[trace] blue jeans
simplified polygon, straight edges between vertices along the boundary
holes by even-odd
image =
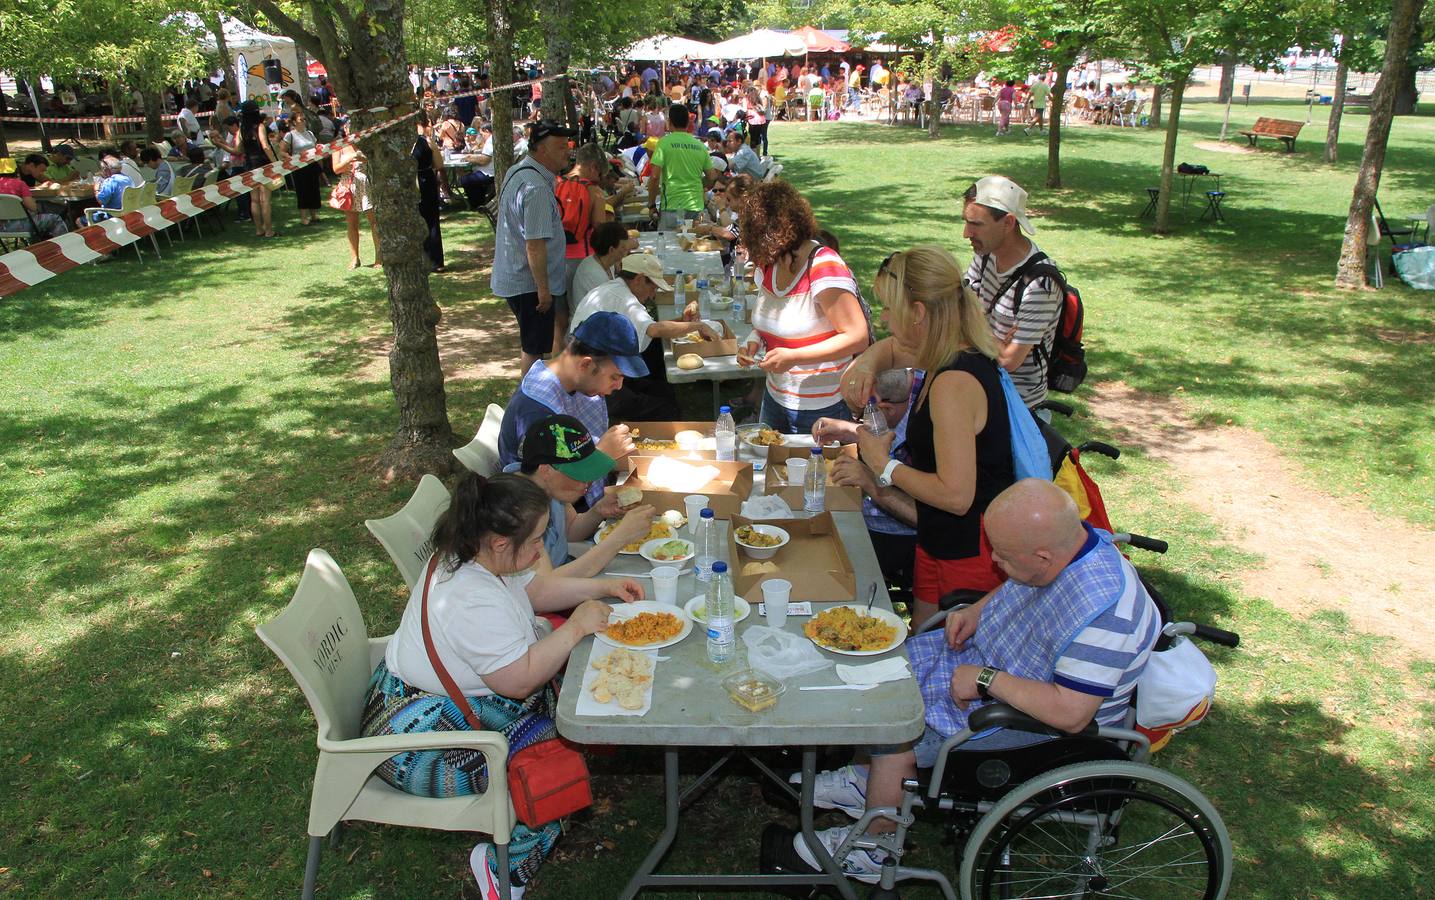
[[[791,410],[779,404],[772,396],[770,391],[766,391],[762,399],[759,417],[760,422],[783,434],[810,434],[813,425],[819,418],[828,417],[846,421],[851,419],[851,413],[845,401],[839,400],[829,407],[812,410]]]

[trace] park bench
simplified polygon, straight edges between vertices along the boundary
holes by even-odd
[[[1303,127],[1304,123],[1298,121],[1260,117],[1256,121],[1250,130],[1237,132],[1247,137],[1251,147],[1256,146],[1258,137],[1268,137],[1278,139],[1285,143],[1287,152],[1294,152],[1294,141]]]
[[[1354,107],[1359,106],[1366,107],[1370,107],[1373,97],[1373,93],[1369,94],[1363,94],[1347,93],[1343,103],[1347,107]]]

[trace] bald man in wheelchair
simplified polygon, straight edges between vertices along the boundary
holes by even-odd
[[[992,501],[983,519],[995,560],[1010,579],[973,605],[948,613],[944,628],[915,635],[906,645],[925,705],[926,730],[912,746],[869,748],[870,766],[852,765],[818,774],[814,784],[816,807],[841,810],[856,819],[868,808],[900,805],[903,780],[933,766],[945,738],[967,729],[967,715],[984,702],[1003,702],[1062,732],[1077,733],[1091,723],[1121,727],[1134,688],[1161,630],[1160,613],[1129,563],[1112,544],[1110,535],[1083,522],[1072,498],[1047,480],[1027,479],[1014,484]],[[961,765],[959,753],[1021,747],[1053,738],[1043,735],[997,728],[979,734],[961,744],[949,765]],[[883,860],[878,851],[855,849],[839,862],[848,876],[867,883],[877,883]],[[837,849],[850,829],[842,825],[818,833],[830,853]],[[797,854],[816,869],[817,863],[799,833],[792,843]],[[892,831],[897,823],[879,816],[868,826],[869,835]]]

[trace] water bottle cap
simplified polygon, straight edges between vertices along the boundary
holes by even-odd
[[[729,414],[731,411],[731,407],[727,405],[721,405],[720,408],[720,414]]]
[[[877,398],[875,394],[869,397],[869,403],[875,405],[877,402]]]
[[[728,564],[723,561],[715,561],[712,565],[713,574],[725,574],[728,570]]]
[[[710,508],[704,508],[700,513],[700,517],[706,519],[710,519],[714,518],[714,511]]]
[[[813,447],[810,453],[814,456],[818,456],[822,454],[822,448],[818,447]]]

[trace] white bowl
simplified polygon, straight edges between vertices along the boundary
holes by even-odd
[[[788,443],[788,436],[781,435],[782,439],[780,443],[776,445],[757,444],[753,440],[764,426],[756,424],[738,426],[737,431],[739,439],[751,450],[757,454],[765,456],[769,446],[780,446]]]
[[[686,568],[688,562],[695,557],[695,545],[693,541],[677,537],[672,538],[658,538],[646,542],[639,548],[639,554],[655,566],[674,566],[681,570]],[[663,544],[673,540],[682,541],[687,547],[687,554],[679,558],[663,559],[654,555],[659,547]]]
[[[780,537],[780,543],[769,547],[756,548],[745,544],[734,534],[734,541],[750,559],[763,560],[772,558],[780,548],[786,545],[790,539],[789,533],[780,527],[758,523],[754,523],[750,526],[757,532]]]

